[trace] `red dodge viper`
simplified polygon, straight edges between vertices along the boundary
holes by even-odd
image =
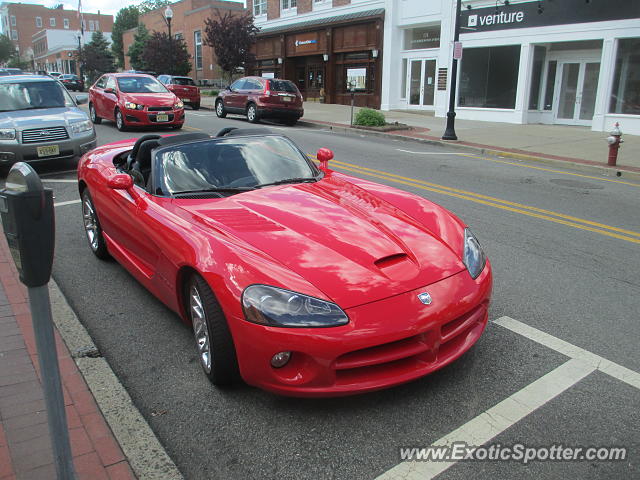
[[[248,384],[281,394],[297,396],[336,396],[372,391],[417,379],[454,361],[476,342],[486,326],[492,283],[491,267],[475,236],[455,215],[424,198],[386,186],[332,171],[327,165],[333,154],[327,148],[318,151],[319,168],[289,138],[263,130],[225,128],[215,137],[200,133],[166,136],[149,135],[100,147],[83,156],[77,169],[84,225],[90,248],[98,258],[113,257],[192,328],[200,362],[205,373],[215,385],[230,383],[239,374]]]

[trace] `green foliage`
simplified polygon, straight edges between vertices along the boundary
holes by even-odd
[[[355,125],[364,126],[371,126],[375,127],[384,126],[386,123],[384,114],[382,112],[371,109],[365,108],[358,111],[355,117],[354,122]]]
[[[8,36],[4,34],[0,34],[0,63],[6,62],[14,56],[15,56],[16,52],[15,46]]]
[[[139,24],[132,43],[129,48],[127,54],[130,58],[131,68],[137,70],[147,70],[146,66],[143,61],[142,56],[146,42],[150,36],[145,24]]]
[[[114,58],[107,41],[102,32],[97,31],[93,33],[91,41],[84,46],[79,60],[83,63],[84,73],[88,76],[91,83],[99,76],[104,73],[111,72],[115,70]]]
[[[132,5],[119,10],[116,16],[112,31],[112,44],[111,48],[116,60],[117,66],[120,68],[124,68],[124,58],[123,41],[122,36],[124,31],[134,28],[138,25],[139,15],[139,9],[134,5]]]
[[[187,48],[186,42],[181,38],[170,38],[167,33],[154,31],[144,44],[144,48],[142,54],[142,60],[147,70],[155,71],[159,74],[186,75],[191,71],[190,55]]]
[[[165,7],[171,3],[169,0],[145,0],[138,4],[138,8],[140,15],[162,7]]]
[[[216,90],[201,90],[201,95],[206,96],[212,96],[214,97],[218,95],[220,91]]]
[[[205,22],[206,28],[203,44],[213,47],[216,56],[218,65],[228,74],[230,81],[237,68],[245,68],[255,60],[255,56],[251,52],[251,47],[255,44],[256,35],[259,30],[253,23],[253,17],[249,11],[240,16],[235,12],[227,11],[223,14],[217,9],[217,18],[207,18]]]
[[[12,56],[7,63],[7,67],[12,68],[18,68],[24,71],[31,70],[32,66],[31,61],[23,59],[17,54]]]

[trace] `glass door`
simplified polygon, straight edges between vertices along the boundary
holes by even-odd
[[[579,62],[563,62],[558,64],[559,72],[557,79],[557,98],[555,106],[555,123],[574,125],[591,125],[594,113],[600,66],[600,62],[577,61]]]
[[[434,104],[435,90],[436,60],[410,60],[410,67],[408,73],[408,81],[407,83],[409,108],[432,107]]]

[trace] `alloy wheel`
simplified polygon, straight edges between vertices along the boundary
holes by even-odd
[[[192,284],[189,294],[189,303],[194,335],[201,363],[204,369],[207,374],[211,372],[212,364],[212,358],[209,331],[203,304],[198,290],[196,286]]]
[[[86,196],[82,204],[83,218],[85,230],[91,249],[95,252],[98,248],[99,244],[97,220],[91,200]]]

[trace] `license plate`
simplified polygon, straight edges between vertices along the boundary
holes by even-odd
[[[285,102],[290,102],[292,101],[292,97],[284,96],[283,95],[282,100]]]
[[[50,156],[59,155],[59,146],[57,145],[50,145],[46,146],[43,146],[37,147],[37,153],[38,157],[45,157]]]
[[[165,122],[169,121],[169,116],[166,114],[159,114],[156,116],[156,120],[159,122]]]

